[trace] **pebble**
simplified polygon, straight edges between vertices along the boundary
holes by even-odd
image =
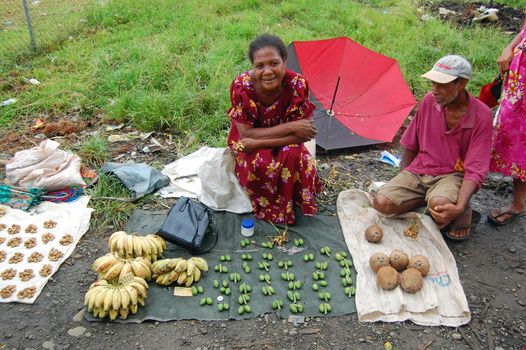
[[[511,247],[508,249],[510,253],[516,253],[516,251],[517,251],[515,247]]]
[[[67,333],[71,336],[75,337],[79,337],[83,335],[85,333],[86,329],[86,328],[79,326],[80,327],[73,328],[68,330]]]
[[[519,299],[518,304],[522,306],[526,306],[526,300],[520,300]]]
[[[85,311],[84,307],[83,309],[81,309],[78,313],[73,316],[73,321],[76,322],[81,322],[83,319]]]
[[[293,336],[297,335],[298,332],[295,330],[290,330],[289,333],[289,335]]]
[[[462,335],[458,333],[452,333],[451,338],[452,336],[452,339],[456,340],[460,340],[462,339]]]
[[[42,344],[42,348],[48,350],[54,350],[55,346],[55,344],[51,341],[46,341]]]
[[[90,338],[92,334],[89,332],[88,331],[85,335],[86,338]]]

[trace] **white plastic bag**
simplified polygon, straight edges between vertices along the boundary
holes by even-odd
[[[74,185],[86,185],[80,174],[81,159],[76,155],[59,149],[59,143],[52,140],[46,139],[37,146],[30,149],[17,152],[14,157],[6,166],[6,184],[14,186],[44,188],[49,191],[61,190]]]

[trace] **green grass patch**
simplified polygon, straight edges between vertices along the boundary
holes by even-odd
[[[289,1],[235,0],[227,2],[216,0],[188,0],[184,1],[162,0],[110,0],[92,2],[82,14],[83,22],[76,27],[74,37],[37,55],[6,58],[0,66],[0,100],[16,96],[18,103],[0,109],[0,127],[6,128],[32,114],[65,115],[71,110],[80,111],[81,117],[90,118],[95,110],[103,109],[111,120],[130,123],[140,130],[168,130],[188,151],[200,144],[223,146],[230,123],[226,114],[229,104],[229,84],[235,76],[250,67],[246,54],[248,43],[258,34],[268,32],[281,36],[287,44],[294,40],[313,40],[345,35],[371,49],[396,59],[417,98],[421,98],[431,86],[418,76],[428,70],[437,59],[446,54],[457,53],[465,56],[473,63],[474,75],[469,87],[474,93],[497,74],[496,58],[511,38],[495,28],[462,28],[436,20],[421,22],[416,3],[410,0],[377,0],[373,1],[343,0],[293,0]],[[87,155],[96,157],[101,143],[91,139],[85,150]],[[40,86],[26,85],[21,78],[33,78],[43,82]],[[514,0],[502,1],[514,5]]]

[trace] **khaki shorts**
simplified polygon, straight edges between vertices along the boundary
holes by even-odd
[[[463,174],[457,173],[438,176],[424,175],[416,175],[407,171],[402,171],[387,183],[379,189],[378,193],[386,197],[398,206],[408,201],[415,199],[423,199],[427,202],[434,197],[442,197],[446,198],[453,203],[457,203],[459,191],[463,180]]]

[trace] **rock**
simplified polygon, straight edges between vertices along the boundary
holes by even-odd
[[[297,335],[298,332],[295,330],[291,330],[290,332],[289,330],[289,335],[293,336]]]
[[[79,326],[80,327],[73,328],[68,330],[67,332],[70,336],[75,337],[79,337],[81,336],[85,333],[86,329],[86,328]]]
[[[73,321],[76,322],[81,322],[83,319],[85,311],[84,307],[83,309],[81,309],[78,313],[73,316]]]
[[[54,350],[55,346],[55,344],[51,341],[46,341],[42,344],[42,348],[48,350]]]
[[[522,306],[526,306],[526,300],[520,300],[519,299],[518,304]]]
[[[462,335],[458,333],[452,333],[451,338],[452,336],[452,339],[456,340],[460,340],[462,339]]]
[[[510,253],[516,253],[516,251],[517,251],[515,247],[509,247],[509,249],[508,249]]]

